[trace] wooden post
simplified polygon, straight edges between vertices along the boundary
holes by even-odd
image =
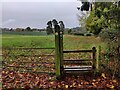
[[[93,52],[93,70],[96,71],[96,48],[94,47],[92,48]]]
[[[55,65],[56,69],[56,78],[60,78],[61,74],[60,68],[61,64],[61,60],[60,53],[61,52],[60,49],[60,29],[59,25],[55,25],[55,52],[56,56],[55,54],[56,58],[55,64],[56,66]]]
[[[99,72],[100,71],[99,64],[99,63],[101,59],[101,47],[100,45],[98,51],[99,49],[98,53],[97,64],[97,71]]]
[[[64,61],[63,63],[63,31],[61,29],[60,34],[60,61],[61,59],[60,63],[61,61],[60,72],[62,76],[64,72],[63,69],[64,68],[63,65]]]

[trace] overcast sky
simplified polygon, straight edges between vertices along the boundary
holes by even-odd
[[[44,1],[46,2],[30,2],[34,0],[31,0],[29,3],[28,0],[25,2],[15,2],[14,1],[12,2],[2,2],[2,27],[15,28],[19,27],[20,28],[25,28],[29,26],[29,27],[34,28],[44,28],[48,25],[46,25],[47,21],[54,19],[58,20],[58,21],[62,20],[67,28],[75,27],[79,26],[79,22],[77,16],[78,13],[79,15],[79,11],[77,10],[77,6],[81,3],[76,0],[72,1],[72,0],[69,1],[71,2],[64,2],[57,0],[60,2],[55,2],[52,0],[53,2],[49,2],[46,0]]]

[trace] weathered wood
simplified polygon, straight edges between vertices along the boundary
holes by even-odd
[[[92,68],[88,68],[76,69],[66,69],[65,67],[64,71],[66,72],[67,71],[87,71],[92,70]]]
[[[61,64],[60,62],[60,67],[61,77],[63,74],[63,64],[64,66],[63,57],[63,30],[60,30],[60,54],[61,60],[60,58],[61,62],[60,60]]]
[[[69,65],[67,64],[74,65],[72,64],[79,65],[93,65],[93,64],[92,60],[94,59],[83,59],[79,60],[64,60],[64,64],[67,65],[65,64]]]
[[[83,71],[92,71],[92,66],[65,66],[64,71],[66,73],[78,73],[82,72],[83,74]]]
[[[43,74],[47,74],[54,75],[56,73],[54,72],[46,72],[38,71],[34,71],[22,70],[16,71],[18,70],[8,70],[11,72],[14,72],[18,73],[16,72],[25,73],[34,73]]]
[[[6,65],[6,67],[11,67],[18,68],[31,69],[32,70],[33,69],[32,65],[31,67],[20,65]],[[47,68],[51,68],[49,67],[44,67]]]
[[[12,55],[16,56],[20,56],[23,57],[21,56],[26,57],[34,57],[47,56],[56,56],[52,54],[50,54],[38,55],[29,55],[17,54],[4,54],[1,56],[12,56]]]
[[[65,59],[64,62],[68,61],[71,62],[78,62],[81,61],[79,62],[84,61],[92,61],[94,59],[79,59],[77,60]]]
[[[24,68],[29,69],[27,68],[32,69],[34,68],[32,67],[22,66],[10,65],[6,65],[6,67],[10,67],[19,68]]]
[[[92,70],[92,66],[88,67],[67,67],[63,69],[66,71],[81,71]]]
[[[61,60],[60,51],[61,53],[60,48],[60,29],[59,25],[55,25],[55,49],[56,59],[55,64],[56,62],[56,78],[60,77],[61,74],[60,69],[61,64]]]
[[[93,47],[92,50],[77,50],[63,51],[63,53],[87,53],[87,52],[92,54],[92,58],[88,59],[90,58],[86,59],[84,59],[72,60],[68,59],[64,60],[64,66],[65,64],[64,69],[65,73],[66,72],[70,71],[68,72],[73,72],[78,71],[76,72],[83,71],[95,71],[96,69],[96,49],[97,48]],[[74,65],[72,67],[68,66],[70,67],[65,67],[68,65]],[[75,65],[79,66],[78,67],[74,66]]]
[[[68,68],[69,69],[73,69],[86,68],[92,68],[92,65],[88,65],[87,67],[87,65],[81,66],[67,66],[69,65],[63,67],[66,69]]]
[[[17,47],[15,48],[2,48],[4,51],[4,49],[7,50],[16,50],[17,49],[22,50],[26,50],[37,49],[37,50],[42,49],[56,49],[52,47],[53,48],[34,48],[30,47],[32,48],[22,47]]]
[[[99,63],[101,59],[101,46],[99,46],[99,47],[98,51],[99,49],[98,53],[98,57],[96,61],[97,61],[96,65],[97,71],[98,73],[100,69],[99,67]]]
[[[63,53],[77,53],[84,52],[82,53],[89,52],[93,52],[93,50],[72,50],[74,51],[70,50],[72,51],[63,51]]]
[[[92,48],[93,52],[93,69],[95,72],[96,68],[96,48],[94,47]]]
[[[13,60],[11,61],[2,61],[3,63],[7,62],[5,63],[15,63],[13,62],[18,63],[29,63],[40,64],[38,63],[43,64],[56,64],[53,62],[44,62],[40,61],[42,62],[37,61],[39,62],[35,61],[37,62],[33,61],[17,61]]]

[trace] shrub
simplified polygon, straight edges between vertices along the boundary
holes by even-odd
[[[74,33],[74,35],[84,36],[84,33]]]
[[[108,46],[107,53],[106,57],[109,59],[109,63],[108,61],[106,68],[108,65],[112,71],[110,72],[113,74],[113,78],[115,74],[116,74],[120,75],[120,68],[118,68],[120,65],[120,57],[119,59],[120,55],[118,51],[118,46],[120,46],[119,40],[120,38],[120,32],[117,30],[105,30],[103,31],[98,35],[101,37],[102,41],[104,41],[107,45]],[[113,63],[115,64],[113,66],[108,64],[112,62]]]
[[[91,33],[87,33],[86,36],[92,36],[92,34]]]

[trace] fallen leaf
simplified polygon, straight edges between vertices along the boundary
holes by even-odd
[[[70,87],[73,87],[71,84]]]
[[[71,85],[74,86],[75,86],[76,83],[75,82]]]
[[[54,84],[54,82],[50,82],[50,84]]]
[[[103,72],[101,76],[104,78],[106,78],[105,74]]]
[[[62,86],[58,85],[58,89],[59,88]]]
[[[68,85],[65,85],[65,88],[68,88]]]
[[[39,85],[40,83],[38,80],[35,84],[35,85]]]
[[[112,82],[116,83],[118,81],[114,80]]]
[[[113,89],[114,87],[114,85],[113,85],[109,88]]]
[[[93,79],[93,83],[94,82],[97,80]]]

